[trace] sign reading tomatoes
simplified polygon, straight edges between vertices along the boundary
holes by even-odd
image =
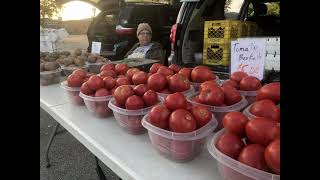
[[[242,71],[247,73],[249,75],[254,76],[261,80],[262,78],[263,80],[264,68],[265,54],[266,50],[265,39],[261,38],[239,38],[239,39],[235,41],[231,41],[231,73],[238,71]]]

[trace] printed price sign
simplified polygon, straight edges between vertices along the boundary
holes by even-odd
[[[95,53],[100,54],[101,48],[101,42],[96,42],[92,41],[91,53]]]
[[[261,80],[263,79],[264,71],[264,65],[266,48],[265,39],[259,38],[249,38],[251,39],[245,38],[247,39],[240,39],[236,41],[231,41],[231,73],[238,71],[242,71],[247,73],[248,75],[257,77],[257,78]]]

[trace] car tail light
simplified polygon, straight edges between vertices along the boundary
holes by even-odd
[[[174,46],[176,38],[177,24],[174,24],[171,28],[170,40],[171,44],[171,51],[175,50],[174,49]]]
[[[131,35],[135,33],[135,29],[133,28],[127,28],[120,25],[117,25],[116,28],[116,34],[119,35]]]

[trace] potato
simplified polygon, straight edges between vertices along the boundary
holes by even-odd
[[[51,58],[48,58],[47,62],[55,62],[56,60],[57,59],[53,57],[49,57]]]
[[[74,64],[78,66],[84,66],[85,65],[85,61],[82,59],[80,59],[80,56],[74,59]]]
[[[59,58],[55,61],[60,65],[64,65],[65,58],[59,57],[61,58]]]
[[[79,48],[78,48],[74,50],[72,54],[76,56],[80,56],[82,54],[82,50]]]
[[[98,56],[95,54],[90,54],[88,57],[88,62],[93,63],[95,63],[97,60]]]
[[[44,65],[44,70],[48,71],[52,71],[55,70],[59,68],[59,64],[56,62],[46,62]]]
[[[82,55],[86,57],[87,57],[91,54],[88,52],[83,52]]]
[[[50,54],[51,58],[55,58],[55,59],[59,58],[59,53],[57,52],[53,52],[52,54],[51,52],[51,56]]]
[[[64,65],[67,66],[71,64],[73,64],[74,58],[70,56],[64,59]]]
[[[78,67],[74,64],[70,64],[70,65],[67,66],[69,67]]]

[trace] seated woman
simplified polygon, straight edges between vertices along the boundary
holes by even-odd
[[[137,43],[126,53],[125,58],[142,58],[158,60],[162,63],[164,62],[165,56],[164,51],[161,44],[157,42],[153,42],[151,41],[152,37],[152,30],[148,23],[141,23],[138,25],[137,32],[137,36],[139,40],[139,42]]]

